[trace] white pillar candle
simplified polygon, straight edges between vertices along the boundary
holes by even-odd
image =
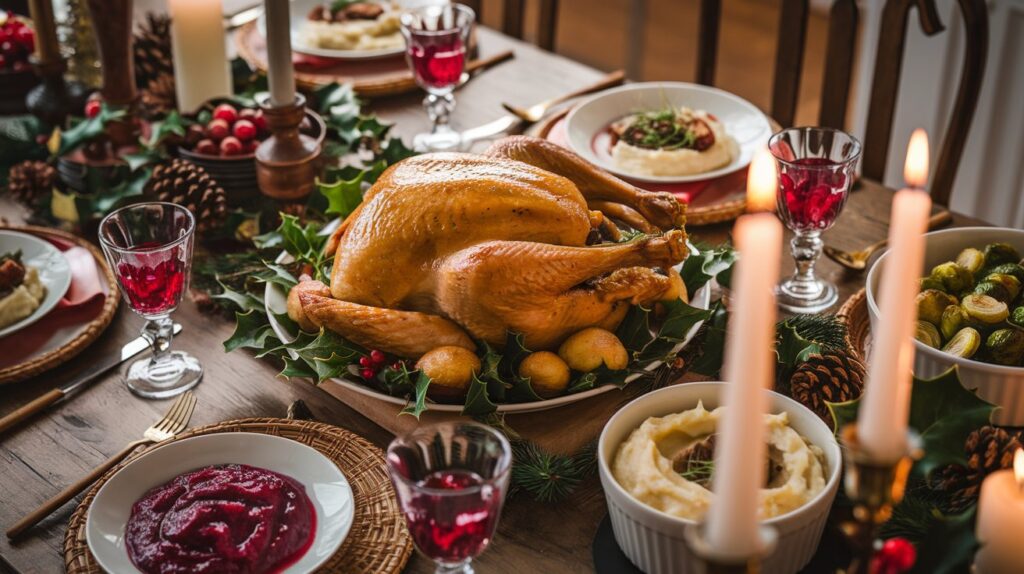
[[[931,199],[924,190],[928,172],[928,145],[926,132],[919,129],[914,132],[908,147],[904,176],[908,187],[895,194],[891,212],[889,235],[890,250],[881,279],[878,302],[880,312],[879,331],[874,337],[871,360],[857,425],[859,444],[869,456],[882,463],[894,463],[906,454],[906,438],[911,390],[914,351],[913,340],[916,318],[916,299],[924,258],[924,237],[931,208]]]
[[[268,61],[268,68],[267,72],[272,106],[292,105],[295,99],[295,86],[290,34],[289,0],[265,0],[266,30]]]
[[[171,18],[171,33],[174,73],[178,109],[184,112],[192,112],[210,98],[232,95],[231,79],[225,43],[225,35],[221,0],[168,0],[168,11]]]
[[[708,511],[705,536],[709,545],[717,554],[742,559],[756,555],[763,551],[759,528],[760,491],[764,483],[766,448],[764,422],[766,399],[763,390],[771,387],[774,375],[774,357],[776,305],[773,289],[779,275],[783,230],[780,222],[773,212],[778,184],[775,161],[766,148],[756,154],[751,164],[748,179],[748,209],[753,212],[740,218],[734,227],[734,240],[739,253],[739,261],[733,277],[732,294],[723,379],[728,382],[723,399],[724,412],[718,426],[713,490],[716,496]]]
[[[1024,572],[1024,546],[1021,542],[1021,537],[1024,532],[1024,450],[1018,449],[1015,454],[1014,469],[997,471],[985,478],[980,492],[976,531],[977,537],[982,546],[975,560],[977,574],[1003,574]]]

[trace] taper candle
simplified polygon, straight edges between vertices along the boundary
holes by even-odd
[[[1021,544],[1021,536],[1024,531],[1024,450],[1017,449],[1014,459],[1014,468],[997,471],[984,478],[979,498],[976,535],[982,546],[975,560],[975,567],[977,574],[1004,574],[1024,572],[1024,544]]]
[[[168,11],[171,18],[171,35],[176,94],[178,107],[182,112],[192,112],[209,99],[233,94],[226,48],[222,6],[221,0],[168,0]]]
[[[271,104],[275,106],[292,105],[295,99],[295,85],[290,34],[289,0],[265,0],[266,27],[268,62],[267,74],[271,97]]]
[[[748,210],[752,212],[740,218],[734,228],[734,240],[740,257],[733,278],[724,375],[727,382],[723,404],[725,408],[718,427],[713,490],[715,495],[707,515],[706,538],[709,546],[717,553],[743,560],[763,552],[759,526],[760,489],[764,486],[766,448],[764,422],[766,407],[765,389],[770,388],[774,375],[774,356],[776,308],[774,286],[779,276],[783,232],[781,223],[773,212],[778,186],[775,161],[767,149],[762,149],[753,157],[748,176]]]
[[[889,231],[890,252],[887,256],[879,290],[880,327],[874,337],[871,358],[857,425],[858,439],[868,455],[883,464],[894,463],[905,455],[914,352],[913,339],[916,317],[915,298],[918,292],[924,257],[925,234],[931,206],[930,196],[924,191],[928,172],[928,140],[925,131],[918,128],[910,139],[905,165],[904,178],[908,187],[895,194],[891,211]]]

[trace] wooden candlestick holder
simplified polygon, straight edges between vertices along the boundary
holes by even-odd
[[[94,17],[92,22],[98,45],[103,75],[102,96],[107,105],[124,109],[127,113],[121,120],[107,122],[106,133],[116,148],[134,145],[138,140],[140,128],[135,115],[137,100],[134,65],[131,48],[132,40],[132,0],[87,0],[90,12],[103,17]]]
[[[778,534],[773,527],[764,525],[760,526],[761,550],[757,554],[744,557],[728,556],[715,551],[708,543],[704,531],[706,524],[702,522],[687,526],[684,532],[684,538],[695,559],[696,573],[701,574],[760,574],[762,562],[774,552],[778,539]]]
[[[269,95],[264,94],[256,99],[265,116],[271,136],[260,144],[256,151],[257,179],[260,190],[263,194],[279,202],[290,203],[302,201],[313,191],[316,179],[320,174],[324,164],[321,159],[323,130],[319,139],[300,133],[299,129],[304,117],[308,114],[316,120],[322,122],[318,116],[307,111],[305,107],[305,97],[298,93],[294,102],[288,105],[274,106],[270,104]]]

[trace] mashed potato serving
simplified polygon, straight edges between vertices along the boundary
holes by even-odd
[[[342,0],[314,8],[310,13],[302,29],[302,33],[305,44],[310,47],[327,49],[361,51],[375,51],[401,48],[405,45],[400,30],[400,11],[397,5],[388,3],[368,2],[346,2]]]
[[[685,107],[671,108],[658,111],[639,113],[628,116],[612,124],[613,144],[610,151],[613,162],[622,171],[638,175],[655,176],[685,176],[709,172],[729,164],[738,154],[738,145],[726,132],[721,122],[714,116],[703,110],[695,110]]]
[[[46,289],[39,279],[37,268],[25,266],[21,261],[20,253],[0,255],[0,328],[4,328],[29,316],[39,307],[46,294]]]

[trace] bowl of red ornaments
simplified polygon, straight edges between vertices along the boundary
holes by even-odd
[[[0,10],[0,115],[23,113],[27,110],[25,99],[28,92],[38,84],[38,79],[29,62],[29,58],[34,50],[35,34],[29,20],[10,12]]]
[[[252,199],[259,197],[256,169],[255,152],[259,145],[271,135],[262,110],[254,107],[247,107],[236,101],[224,99],[215,99],[203,105],[193,118],[195,123],[188,128],[185,141],[178,149],[179,156],[204,168],[226,191],[229,205],[240,206]],[[323,123],[308,110],[300,131],[316,138],[323,130]]]

